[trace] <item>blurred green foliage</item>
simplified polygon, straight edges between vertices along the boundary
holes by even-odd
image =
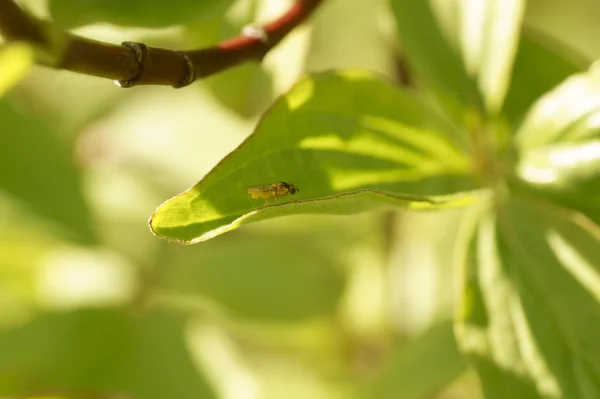
[[[71,28],[99,22],[118,25],[155,28],[190,23],[201,19],[207,15],[226,9],[232,2],[232,0],[179,1],[176,7],[160,0],[129,1],[125,4],[121,2],[112,0],[86,0],[75,2],[60,0],[48,0],[48,7],[53,20],[63,28]]]
[[[2,45],[0,57],[0,397],[108,399],[123,398],[347,399],[378,398],[600,398],[600,349],[597,338],[600,321],[600,80],[594,3],[589,0],[494,1],[327,0],[306,26],[294,32],[259,64],[246,64],[178,91],[161,87],[139,87],[126,91],[99,79],[31,66],[34,51],[22,43]],[[186,48],[209,46],[234,34],[246,23],[267,21],[290,5],[280,0],[145,2],[28,0],[20,2],[60,27],[104,41],[140,40],[159,47]],[[244,186],[282,180],[299,185],[299,194],[266,207],[248,197]],[[154,214],[153,229],[171,240],[207,242],[187,247],[152,236],[146,221],[158,204],[175,195]]]

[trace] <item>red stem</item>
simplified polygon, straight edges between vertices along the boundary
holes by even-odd
[[[65,34],[61,57],[52,64],[39,60],[40,64],[84,74],[120,81],[123,87],[145,84],[168,85],[175,87],[183,87],[197,79],[221,72],[244,62],[260,60],[290,32],[310,16],[324,0],[297,0],[285,14],[270,23],[255,29],[264,34],[257,36],[243,34],[226,40],[212,47],[188,51],[179,51],[146,46],[140,43],[129,43],[129,45],[117,45],[95,41],[70,34]],[[8,41],[25,41],[43,47],[51,47],[51,42],[44,33],[44,22],[35,19],[23,10],[12,0],[0,0],[0,31]]]

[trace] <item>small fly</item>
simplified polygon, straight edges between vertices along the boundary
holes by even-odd
[[[295,186],[291,184],[284,182],[279,182],[275,183],[266,185],[250,186],[246,188],[252,199],[258,199],[260,198],[265,200],[265,207],[268,203],[268,199],[276,199],[288,195],[293,195],[300,190]]]

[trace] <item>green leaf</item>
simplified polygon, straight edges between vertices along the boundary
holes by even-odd
[[[526,117],[516,136],[516,144],[521,153],[528,150],[559,143],[576,143],[600,137],[600,63],[596,63],[586,72],[572,76],[553,90],[545,95],[536,102]]]
[[[272,106],[252,135],[236,150],[228,156],[194,187],[164,203],[152,216],[150,226],[156,234],[172,240],[187,243],[203,241],[250,222],[285,215],[313,213],[320,214],[351,214],[384,206],[399,205],[415,208],[428,208],[464,204],[476,196],[462,192],[476,187],[470,172],[469,160],[437,131],[434,119],[412,96],[365,72],[348,71],[344,73],[324,73],[305,78]],[[245,187],[270,183],[285,181],[296,185],[300,190],[291,201],[262,207],[263,203],[249,198]]]
[[[345,275],[339,259],[330,247],[325,248],[307,234],[301,235],[291,235],[283,232],[268,234],[256,232],[251,235],[235,236],[228,240],[214,240],[197,249],[175,251],[170,265],[165,272],[164,287],[170,290],[212,300],[236,317],[281,320],[286,321],[329,315],[336,311],[345,285]],[[232,245],[237,249],[233,252]]]
[[[456,105],[458,99],[458,104],[480,104],[480,100],[475,83],[470,79],[461,58],[460,52],[452,36],[457,35],[456,26],[445,29],[435,17],[433,8],[428,1],[401,0],[391,0],[391,5],[396,24],[399,43],[407,61],[417,74],[447,102]],[[455,19],[450,24],[456,23]],[[451,5],[447,1],[446,6]]]
[[[590,61],[600,58],[600,50],[596,39],[600,34],[600,27],[597,22],[597,16],[600,11],[600,4],[595,0],[574,0],[569,2],[567,8],[564,0],[528,0],[527,4],[526,25],[561,43],[566,44]]]
[[[40,270],[44,263],[60,244],[53,235],[54,231],[46,232],[37,224],[32,224],[28,217],[21,214],[17,207],[6,206],[6,201],[0,201],[0,307],[2,311],[0,315],[0,330],[13,323],[21,323],[23,316],[39,306],[39,276],[36,272]]]
[[[438,92],[446,92],[441,96],[448,102],[450,97],[460,98],[463,105],[481,107],[490,115],[495,115],[500,111],[509,85],[513,61],[517,47],[524,8],[524,0],[466,1],[432,1],[392,0],[392,6],[397,24],[398,37],[407,59],[430,86]]]
[[[515,186],[519,189],[534,195],[543,195],[564,206],[579,211],[600,226],[600,139],[597,139],[577,144],[559,144],[528,151],[524,154],[518,167],[518,172],[524,183],[516,182]]]
[[[516,52],[525,5],[523,0],[494,0],[490,1],[468,0],[461,3],[461,46],[464,60],[468,73],[477,78],[478,86],[483,98],[487,113],[493,115],[498,113],[502,107],[504,99],[510,83],[512,66]]]
[[[520,152],[520,159],[517,169],[517,175],[525,183],[516,185],[526,191],[533,191],[546,196],[563,205],[581,212],[595,222],[600,224],[600,191],[598,187],[600,180],[600,64],[595,64],[588,72],[574,76],[543,97],[534,105],[516,135],[516,143]]]
[[[99,396],[104,393],[151,399],[177,398],[214,398],[215,396],[193,363],[184,340],[185,321],[182,317],[161,313],[139,315],[119,309],[84,309],[71,312],[41,315],[25,326],[0,334],[0,396],[20,396],[33,392],[90,392]]]
[[[254,117],[258,114],[266,109],[273,99],[273,95],[272,76],[260,65],[247,63],[237,66],[221,73],[210,76],[203,81],[203,87],[209,91],[221,104],[243,117],[247,118]]]
[[[161,0],[130,0],[125,2],[117,0],[79,0],[74,2],[69,0],[49,0],[49,10],[55,22],[65,28],[71,28],[94,23],[111,23],[117,25],[156,28],[183,24],[202,19],[206,15],[219,9],[223,9],[233,2],[230,0],[189,0],[173,2],[168,2]]]
[[[448,322],[434,327],[420,336],[406,347],[398,348],[378,378],[375,384],[375,398],[391,398],[418,399],[432,396],[440,389],[448,384],[466,370],[466,363],[462,356],[459,352],[454,337],[452,323]]]
[[[48,124],[31,115],[25,115],[10,106],[7,101],[0,101],[0,118],[2,125],[0,132],[0,189],[25,203],[37,214],[59,223],[62,227],[66,227],[73,238],[81,242],[91,243],[94,238],[91,216],[86,202],[83,197],[80,173],[72,161],[72,156],[64,147]]]
[[[555,87],[571,75],[583,71],[586,64],[581,58],[571,54],[558,43],[531,31],[526,30],[521,37],[513,68],[512,81],[504,105],[503,112],[516,127],[532,104],[540,97]]]
[[[22,79],[28,72],[33,64],[35,55],[33,49],[28,45],[24,43],[13,43],[0,50],[0,65],[2,65],[2,69],[0,71],[0,97]]]
[[[500,208],[498,217],[490,212],[483,213],[469,235],[461,261],[466,269],[463,278],[463,292],[457,324],[457,339],[462,350],[468,353],[479,374],[487,398],[592,398],[600,396],[600,342],[597,338],[600,333],[600,265],[598,254],[600,246],[600,230],[592,224],[583,224],[558,208],[542,202],[516,197]]]

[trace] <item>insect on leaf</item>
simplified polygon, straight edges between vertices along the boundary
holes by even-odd
[[[203,241],[252,221],[293,214],[350,214],[386,206],[402,206],[414,208],[433,208],[453,204],[462,204],[472,199],[474,195],[461,192],[476,189],[467,157],[445,137],[427,110],[410,94],[401,91],[390,83],[369,73],[354,71],[309,75],[277,101],[265,115],[253,134],[218,165],[198,184],[160,206],[149,221],[152,231],[165,238],[185,243]],[[292,184],[300,190],[294,195],[271,201],[265,208],[260,201],[251,199],[246,190],[248,185],[277,183],[282,181]]]

